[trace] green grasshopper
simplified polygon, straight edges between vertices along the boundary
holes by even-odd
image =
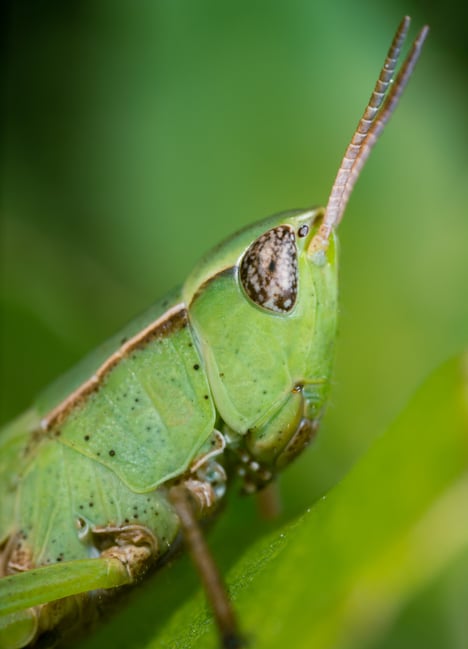
[[[181,534],[195,562],[213,609],[224,647],[238,647],[242,643],[223,583],[207,549],[198,522],[216,512],[230,482],[238,475],[247,493],[258,492],[310,443],[317,430],[329,392],[337,318],[337,244],[335,232],[362,166],[398,102],[419,57],[428,29],[422,28],[392,84],[400,52],[411,22],[406,16],[398,28],[374,90],[340,166],[327,207],[281,213],[243,229],[204,257],[183,284],[44,392],[30,409],[3,429],[0,438],[0,649],[16,649],[32,645],[46,633],[52,644],[99,615],[104,596],[138,580],[168,552]]]

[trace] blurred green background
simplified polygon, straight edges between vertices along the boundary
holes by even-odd
[[[468,126],[467,27],[454,3],[284,0],[274,2],[197,0],[48,2],[20,0],[10,3],[4,29],[4,102],[1,237],[1,420],[7,420],[29,405],[38,390],[166,291],[183,280],[201,254],[241,226],[280,210],[326,203],[341,156],[369,96],[396,26],[405,12],[413,16],[412,36],[426,21],[432,28],[424,53],[401,104],[360,178],[341,228],[341,319],[332,399],[318,442],[282,476],[285,518],[301,512],[345,473],[374,437],[385,430],[426,375],[443,360],[466,346],[468,335]],[[232,505],[244,521],[254,519],[253,504],[245,501]],[[253,522],[246,542],[257,533]]]

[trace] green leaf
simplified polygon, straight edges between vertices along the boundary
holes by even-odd
[[[467,356],[449,361],[430,377],[390,429],[376,441],[346,478],[302,517],[263,538],[248,549],[227,574],[227,580],[242,629],[254,648],[306,647],[352,649],[372,646],[387,635],[411,601],[436,583],[460,557],[468,557],[468,519],[465,515],[468,498],[468,401]],[[193,592],[194,581],[185,560],[174,569],[167,570],[110,625],[84,645],[89,648],[112,642],[114,647],[217,647],[216,631],[201,592]],[[439,635],[436,644],[425,642],[425,648],[454,646],[446,637],[441,646]],[[237,534],[241,537],[244,529],[238,527]],[[463,607],[458,607],[459,616],[463,614]]]

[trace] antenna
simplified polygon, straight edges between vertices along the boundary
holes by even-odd
[[[340,222],[353,189],[361,171],[372,149],[398,104],[400,98],[411,76],[421,52],[423,44],[429,30],[428,26],[423,27],[416,38],[394,81],[393,78],[402,47],[407,35],[411,19],[407,15],[401,22],[396,32],[372,94],[344,156],[331,191],[323,220],[316,234],[309,244],[308,253],[312,255],[326,252],[330,235]]]

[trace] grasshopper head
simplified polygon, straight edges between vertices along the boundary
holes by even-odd
[[[406,16],[397,30],[373,93],[343,158],[326,208],[280,214],[247,228],[220,246],[202,261],[189,278],[184,288],[184,296],[205,363],[213,397],[229,446],[237,451],[242,463],[245,487],[249,492],[261,486],[304,449],[315,433],[326,402],[329,389],[337,320],[337,248],[335,234],[360,171],[377,139],[394,110],[412,72],[428,30],[423,27],[391,86],[392,79],[410,21]]]
[[[279,214],[247,228],[217,248],[210,256],[205,258],[189,279],[184,290],[184,296],[189,306],[189,313],[202,353],[214,401],[230,446],[249,458],[271,476],[305,446],[318,424],[327,397],[336,333],[337,307],[337,248],[333,233],[326,251],[319,258],[308,251],[323,221],[324,210],[320,208]]]
[[[270,321],[271,337],[258,341],[258,351],[263,344],[268,354],[274,351],[283,381],[275,393],[276,398],[265,407],[261,415],[246,431],[243,447],[249,453],[240,456],[248,459],[246,466],[242,466],[245,487],[249,492],[260,487],[301,452],[310,443],[318,428],[328,397],[334,352],[338,312],[337,295],[338,248],[334,231],[330,235],[327,248],[318,254],[310,248],[322,225],[325,211],[320,208],[301,213],[261,234],[247,249],[239,263],[238,280],[247,299],[260,311],[265,323]],[[270,379],[266,373],[261,378],[267,384]]]

